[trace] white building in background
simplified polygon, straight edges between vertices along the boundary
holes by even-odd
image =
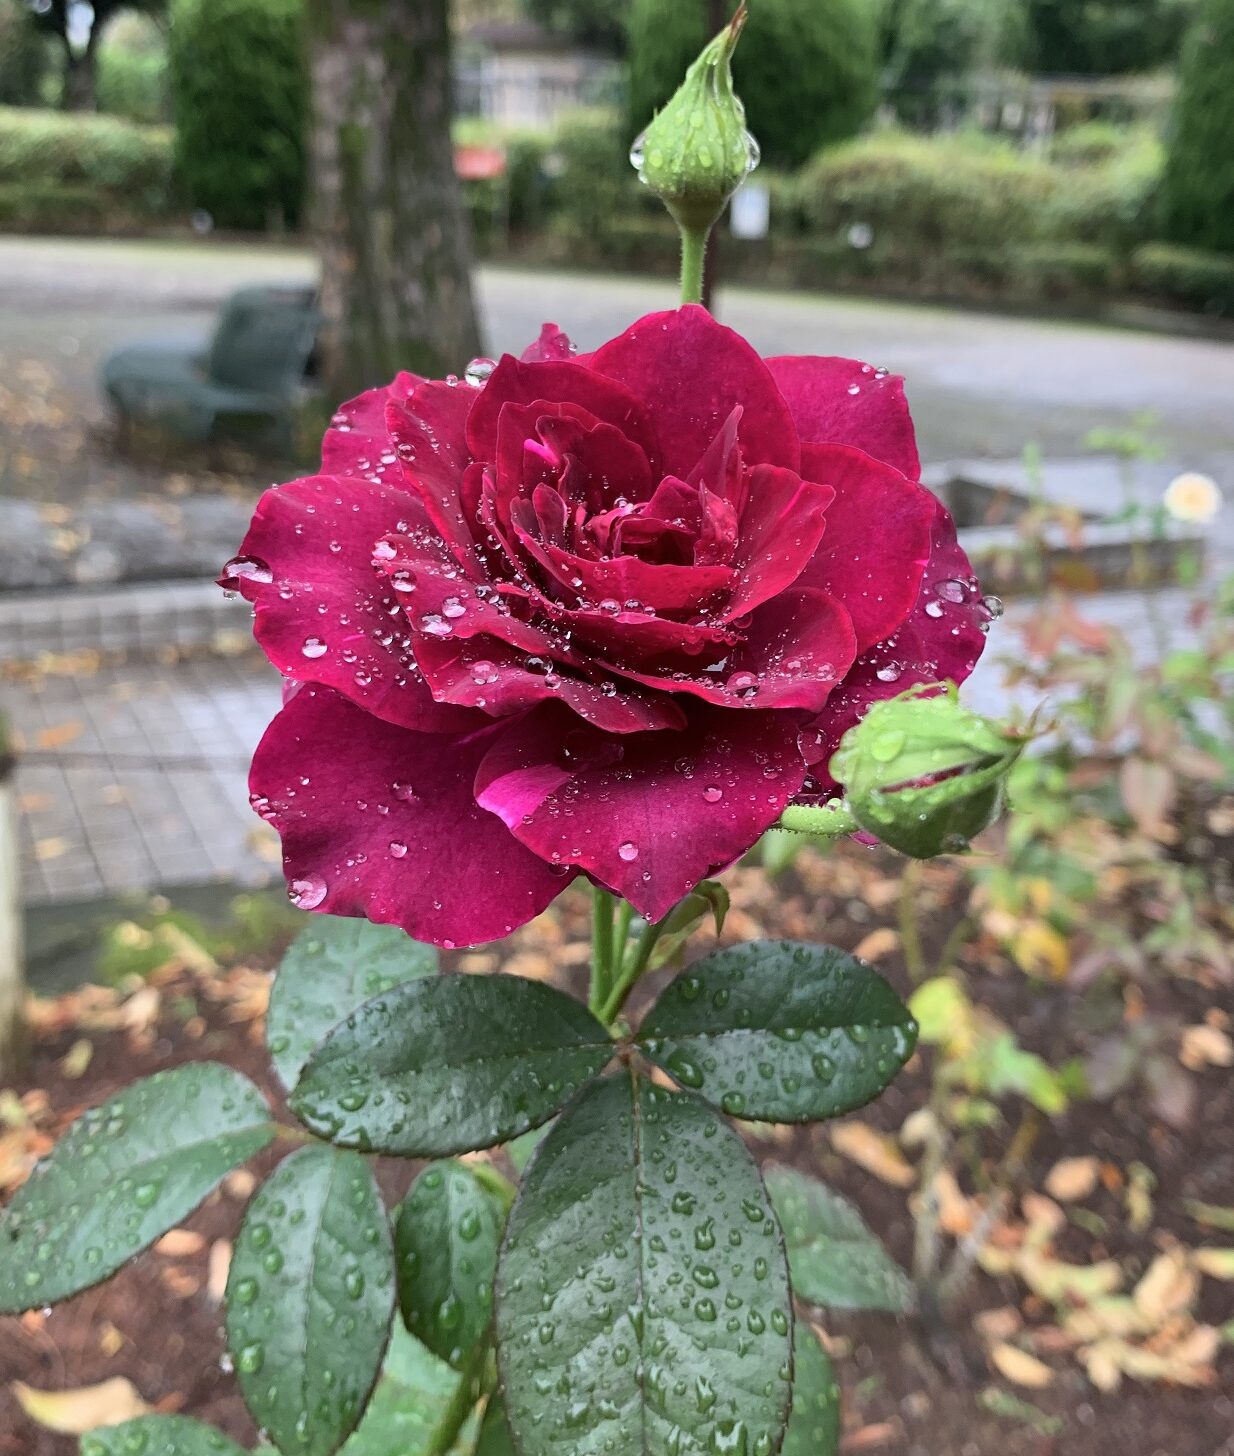
[[[517,21],[480,24],[471,28],[460,39],[456,72],[456,108],[459,115],[478,116],[506,129],[551,130],[562,112],[616,100],[619,94],[620,67],[610,58],[583,51],[565,38],[553,35],[532,23]]]

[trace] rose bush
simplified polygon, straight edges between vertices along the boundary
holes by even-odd
[[[747,850],[791,802],[827,794],[826,765],[840,738],[870,704],[920,682],[962,681],[979,657],[989,616],[947,512],[918,481],[920,466],[901,380],[851,359],[760,356],[698,306],[648,316],[585,357],[551,324],[520,360],[476,361],[464,380],[428,381],[408,374],[343,406],[324,438],[321,473],[268,490],[222,582],[254,603],[256,638],[290,685],[252,763],[253,804],[280,832],[292,898],[307,908],[365,916],[444,945],[501,937],[546,907],[570,878],[583,873],[657,919],[697,883]]]

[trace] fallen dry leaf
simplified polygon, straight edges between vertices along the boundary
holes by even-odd
[[[49,1430],[68,1435],[81,1435],[98,1427],[115,1425],[151,1412],[152,1408],[142,1398],[128,1378],[116,1377],[96,1385],[55,1392],[40,1391],[20,1382],[13,1382],[11,1387],[19,1404],[30,1419]]]
[[[881,1422],[864,1426],[859,1429],[844,1436],[841,1441],[840,1446],[842,1451],[862,1451],[874,1449],[898,1438],[899,1426],[893,1422]]]
[[[1234,1041],[1223,1031],[1214,1025],[1199,1024],[1183,1028],[1180,1039],[1179,1060],[1191,1071],[1203,1071],[1207,1066],[1228,1067],[1234,1064]]]
[[[71,847],[71,842],[67,839],[58,835],[36,840],[34,847],[35,859],[40,863],[49,861],[62,857]]]
[[[160,1238],[154,1245],[154,1251],[168,1257],[187,1257],[198,1253],[205,1247],[205,1240],[201,1234],[188,1230],[176,1228],[171,1230]]]
[[[1011,1304],[980,1312],[973,1317],[974,1326],[983,1339],[993,1342],[1005,1342],[1020,1331],[1023,1326],[1023,1318],[1019,1310]]]
[[[221,1304],[224,1297],[232,1256],[232,1245],[228,1240],[218,1239],[211,1245],[209,1257],[206,1289],[209,1300],[216,1305]]]
[[[54,750],[73,742],[84,733],[84,724],[79,719],[42,729],[35,737],[36,746],[42,750]]]
[[[854,957],[868,962],[872,962],[892,953],[900,947],[900,935],[891,927],[880,927],[869,932],[856,946],[853,951]]]
[[[896,1187],[907,1188],[916,1180],[914,1171],[893,1139],[860,1122],[843,1122],[830,1127],[830,1139],[835,1149],[881,1180]]]
[[[1199,1279],[1184,1250],[1175,1249],[1159,1255],[1150,1266],[1133,1291],[1133,1299],[1136,1307],[1146,1319],[1159,1324],[1171,1316],[1190,1308],[1198,1294]]]
[[[1063,1158],[1054,1164],[1045,1180],[1046,1191],[1055,1199],[1064,1202],[1078,1201],[1090,1196],[1098,1184],[1100,1168],[1099,1160],[1093,1156]]]
[[[93,1057],[94,1045],[88,1038],[79,1038],[70,1048],[57,1065],[64,1078],[72,1080],[80,1079],[85,1073]]]
[[[115,1325],[109,1322],[104,1322],[99,1335],[99,1348],[107,1358],[113,1357],[125,1343],[125,1338]]]
[[[990,1353],[991,1361],[1000,1374],[1014,1383],[1029,1388],[1040,1389],[1049,1385],[1054,1377],[1053,1371],[1045,1363],[1014,1345],[1005,1342],[995,1346]]]

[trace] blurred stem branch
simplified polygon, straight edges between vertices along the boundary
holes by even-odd
[[[908,975],[914,985],[920,984],[926,977],[927,971],[916,915],[916,900],[920,887],[920,861],[909,861],[902,875],[897,904],[898,922],[902,950]]]

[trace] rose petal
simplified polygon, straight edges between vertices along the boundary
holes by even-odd
[[[546,322],[542,327],[538,338],[523,351],[521,358],[523,362],[542,362],[554,360],[567,360],[575,358],[576,350],[568,336],[554,323]]]
[[[525,363],[506,354],[478,393],[467,420],[467,439],[471,454],[476,460],[495,460],[500,415],[506,404],[529,405],[541,402],[579,406],[596,419],[616,427],[650,456],[653,437],[644,408],[635,396],[613,380],[576,361],[553,361]]]
[[[405,403],[391,402],[386,409],[386,431],[407,485],[419,498],[428,517],[459,562],[470,568],[476,560],[476,521],[461,493],[460,483],[470,461],[465,434],[466,422],[477,395],[471,386],[426,382],[419,385]]]
[[[920,478],[921,468],[912,420],[905,396],[903,379],[854,360],[834,357],[804,356],[780,356],[767,359],[766,364],[790,410],[802,443],[836,443],[853,445],[898,470],[914,481]]]
[[[830,486],[802,480],[795,472],[770,466],[759,466],[749,473],[749,493],[739,521],[731,564],[739,571],[738,584],[720,619],[726,622],[751,611],[795,582],[814,555],[827,527],[825,513],[835,493]]]
[[[587,728],[575,728],[560,708],[544,706],[508,728],[495,742],[476,775],[477,799],[506,821],[514,835],[549,862],[578,865],[652,919],[660,918],[701,880],[743,854],[776,819],[803,783],[805,767],[796,746],[793,713],[729,712],[695,702],[686,730],[616,739]]]
[[[659,676],[652,667],[638,671],[617,667],[613,671],[646,685],[662,685],[725,707],[748,710],[800,708],[818,713],[855,660],[856,646],[850,618],[841,603],[820,590],[793,587],[757,609],[739,643],[711,670],[687,675],[680,659],[667,663]]]
[[[555,870],[512,837],[500,818],[477,805],[472,790],[476,769],[495,741],[492,727],[464,736],[413,733],[374,718],[329,689],[307,687],[274,718],[255,754],[250,780],[255,802],[282,836],[285,870],[294,899],[306,908],[399,925],[414,937],[445,945],[472,944],[501,937],[545,909],[570,879],[569,871]]]
[[[403,371],[390,384],[369,390],[342,405],[335,413],[323,439],[322,452],[322,473],[341,476],[358,476],[377,483],[398,478],[397,462],[393,454],[386,425],[386,407],[392,402],[404,402],[423,381],[419,376]]]
[[[653,420],[664,470],[686,478],[704,456],[736,406],[741,406],[739,439],[746,464],[771,463],[795,470],[799,464],[798,436],[789,410],[763,360],[739,334],[721,325],[702,307],[688,304],[680,309],[646,316],[592,355],[591,367],[628,388],[644,405]]]
[[[481,709],[495,717],[507,717],[543,702],[562,702],[587,722],[612,733],[623,734],[683,726],[685,715],[670,696],[606,678],[596,681],[553,656],[531,656],[507,642],[480,635],[467,641],[422,639],[417,648],[421,668],[437,700]]]
[[[220,581],[254,604],[254,635],[273,664],[287,677],[331,686],[386,721],[428,732],[467,727],[474,719],[454,708],[434,704],[412,655],[411,637],[395,596],[370,565],[375,545],[385,533],[407,525],[422,511],[418,501],[397,486],[355,478],[313,476],[273,488],[262,496],[240,551]]]
[[[904,621],[916,601],[930,550],[931,531],[938,502],[925,488],[852,446],[803,446],[803,473],[834,488],[835,497],[827,510],[825,531],[814,557],[798,579],[798,585],[818,586],[842,600],[853,622],[859,652],[886,638]]]

